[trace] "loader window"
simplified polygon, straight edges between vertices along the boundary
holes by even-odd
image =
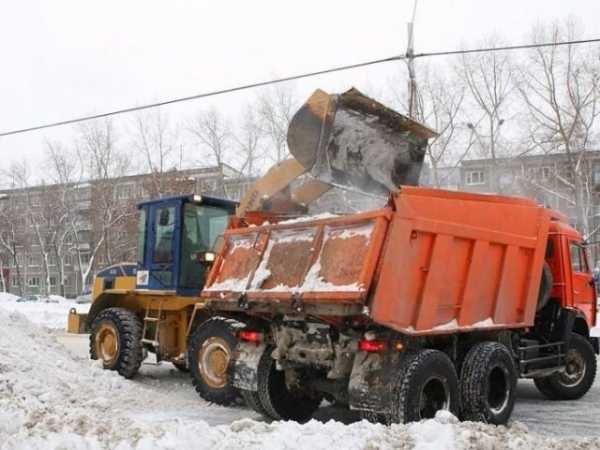
[[[175,226],[175,207],[173,206],[159,208],[156,213],[156,227],[155,244],[153,262],[158,263],[168,263],[172,262],[173,256],[173,238]]]
[[[145,208],[140,210],[138,221],[138,228],[137,255],[137,261],[143,264],[144,262],[145,250],[146,234],[147,212]]]
[[[228,212],[219,208],[192,204],[188,203],[184,206],[183,221],[183,233],[181,253],[180,276],[180,287],[191,289],[201,288],[204,280],[204,276],[207,266],[199,261],[198,256],[204,252],[211,251],[218,236],[222,234],[227,226],[228,216]]]

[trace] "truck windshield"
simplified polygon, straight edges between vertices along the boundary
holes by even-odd
[[[202,287],[207,266],[198,261],[199,254],[212,250],[218,237],[223,234],[228,222],[228,211],[221,208],[185,203],[183,213],[183,222],[180,273],[179,286],[185,289],[198,289]]]

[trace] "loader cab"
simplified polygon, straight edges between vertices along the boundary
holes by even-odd
[[[234,214],[237,202],[197,195],[186,195],[145,202],[138,205],[138,244],[136,288],[163,291],[176,291],[177,295],[190,296],[197,295],[202,287],[211,262],[210,256],[216,242],[227,226],[229,217]]]

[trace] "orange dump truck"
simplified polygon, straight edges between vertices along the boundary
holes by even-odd
[[[533,378],[541,393],[552,399],[577,399],[589,391],[595,377],[598,342],[589,335],[596,318],[595,292],[582,239],[561,215],[525,199],[452,192],[404,186],[391,196],[386,208],[353,215],[316,217],[267,223],[249,217],[229,226],[201,294],[210,313],[235,319],[237,344],[229,370],[234,385],[254,409],[272,419],[307,420],[324,398],[384,420],[404,422],[431,417],[440,409],[448,409],[463,419],[499,424],[507,422],[513,409],[517,377]]]

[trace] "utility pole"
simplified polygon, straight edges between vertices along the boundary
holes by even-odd
[[[419,114],[417,100],[417,92],[416,79],[414,67],[414,25],[418,0],[414,0],[413,12],[411,22],[407,23],[408,41],[406,55],[406,61],[409,77],[408,85],[409,99],[409,117],[413,119],[418,119]]]

